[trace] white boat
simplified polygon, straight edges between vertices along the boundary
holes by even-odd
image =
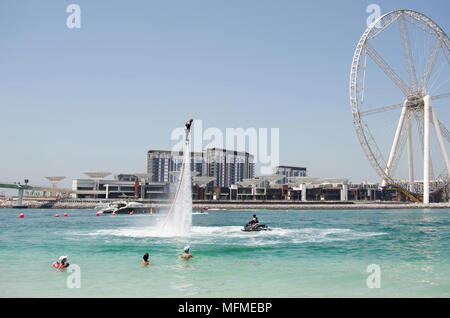
[[[99,209],[99,213],[104,213],[129,214],[130,212],[137,213],[155,213],[159,210],[155,207],[148,207],[141,203],[137,202],[135,202],[117,201],[117,202],[110,203],[109,205],[100,210]]]
[[[100,208],[98,212],[101,213],[111,213],[115,212],[119,209],[125,207],[127,204],[127,202],[123,201],[115,201],[117,202],[107,203],[103,205],[104,206],[99,205]]]

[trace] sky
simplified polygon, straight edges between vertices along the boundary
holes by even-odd
[[[346,177],[353,181],[380,181],[368,162],[359,144],[353,127],[349,103],[349,73],[355,47],[366,27],[368,4],[379,4],[382,14],[393,10],[407,8],[421,12],[430,17],[444,29],[448,30],[450,2],[444,1],[368,1],[208,0],[127,1],[97,0],[43,1],[3,0],[0,4],[0,181],[14,182],[28,178],[33,185],[49,184],[43,177],[54,175],[67,176],[61,186],[70,186],[73,178],[84,178],[85,171],[109,171],[114,174],[146,171],[147,150],[152,149],[171,149],[175,142],[171,138],[172,130],[183,125],[188,118],[201,119],[204,128],[280,128],[280,165],[306,166],[311,177]],[[66,24],[68,4],[77,3],[81,9],[81,29],[69,29]]]

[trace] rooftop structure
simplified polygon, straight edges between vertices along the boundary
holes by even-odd
[[[96,180],[97,179],[102,179],[112,174],[110,173],[112,172],[85,172],[84,174],[91,178],[92,179]]]
[[[53,188],[56,188],[58,182],[62,181],[61,180],[65,179],[65,176],[46,176],[48,177],[44,177],[52,183]]]
[[[205,176],[202,176],[198,177],[193,177],[193,184],[198,186],[201,187],[205,187],[209,184],[216,178],[213,177]]]

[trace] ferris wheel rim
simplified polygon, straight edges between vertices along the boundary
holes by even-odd
[[[389,12],[381,16],[369,25],[364,32],[359,40],[354,53],[350,73],[349,93],[350,97],[350,106],[352,114],[354,128],[356,132],[359,141],[368,160],[379,176],[388,181],[395,182],[393,178],[386,172],[385,167],[381,167],[380,158],[385,162],[384,157],[379,149],[374,149],[370,146],[371,141],[377,147],[376,143],[369,130],[364,128],[365,124],[360,115],[359,84],[359,76],[361,57],[362,52],[366,49],[367,40],[374,38],[380,33],[387,28],[401,16],[405,14],[415,20],[420,21],[426,25],[429,29],[433,31],[436,36],[441,42],[443,51],[447,48],[447,55],[450,50],[450,43],[448,37],[442,28],[429,17],[419,12],[413,10],[403,9]],[[380,27],[377,33],[371,37],[370,36],[379,23],[387,19],[386,25]],[[405,94],[406,100],[409,96]]]

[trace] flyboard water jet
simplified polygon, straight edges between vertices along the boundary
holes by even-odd
[[[172,218],[172,230],[177,231],[173,234],[186,234],[190,229],[191,224],[192,204],[190,173],[190,166],[187,171],[185,168],[188,161],[190,161],[189,140],[190,129],[193,121],[191,118],[185,125],[185,143],[184,154],[177,187],[171,206],[162,226],[162,230],[165,229],[170,219]]]

